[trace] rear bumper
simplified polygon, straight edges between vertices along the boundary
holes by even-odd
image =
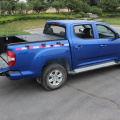
[[[18,80],[22,79],[22,74],[18,71],[7,71],[9,72],[5,72],[4,75],[5,76],[9,79],[12,80]]]

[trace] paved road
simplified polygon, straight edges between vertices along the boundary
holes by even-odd
[[[66,83],[61,89],[54,91],[46,91],[42,86],[37,83],[35,79],[31,79],[16,81],[11,81],[4,77],[0,77],[0,120],[119,120],[120,118],[120,67],[118,66],[113,66],[115,67],[111,67],[97,70],[79,74],[74,76],[68,76],[68,79]]]

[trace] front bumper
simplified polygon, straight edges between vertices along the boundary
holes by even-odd
[[[6,76],[8,79],[13,80],[18,80],[22,79],[22,74],[18,71],[10,71],[3,73],[5,77]]]

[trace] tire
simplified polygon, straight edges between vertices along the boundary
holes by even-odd
[[[48,90],[54,90],[60,88],[65,82],[67,78],[67,73],[64,67],[58,64],[51,64],[46,67],[44,69],[42,73],[42,83],[43,87],[47,89]]]

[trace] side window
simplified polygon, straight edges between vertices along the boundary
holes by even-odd
[[[75,36],[81,38],[85,39],[89,39],[94,38],[93,30],[91,25],[87,24],[86,25],[84,24],[85,25],[80,25],[74,26],[74,32]]]
[[[48,34],[53,35],[64,37],[66,37],[66,28],[64,26],[54,25],[50,24],[46,24],[45,27],[44,33]]]
[[[105,26],[101,25],[96,25],[97,27],[98,32],[99,36],[99,38],[115,38],[115,33],[110,29]]]

